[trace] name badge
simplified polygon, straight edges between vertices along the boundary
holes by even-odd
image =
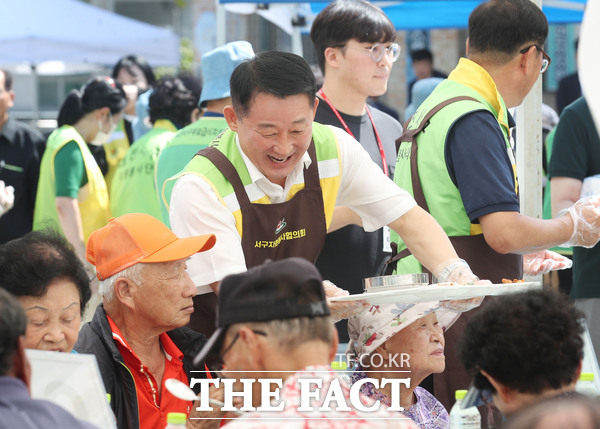
[[[387,225],[382,228],[383,238],[383,251],[391,253],[392,249],[391,248],[391,242],[390,229]]]

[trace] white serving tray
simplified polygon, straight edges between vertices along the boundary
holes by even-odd
[[[347,302],[363,300],[371,304],[379,304],[414,303],[445,300],[450,300],[467,299],[482,296],[500,295],[527,291],[534,289],[540,289],[542,286],[540,282],[523,282],[519,283],[494,284],[482,285],[439,285],[437,284],[377,292],[373,292],[328,298],[332,302]]]

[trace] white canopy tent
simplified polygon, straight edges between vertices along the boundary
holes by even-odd
[[[54,70],[58,69],[71,70],[95,70],[99,66],[112,66],[124,55],[135,54],[143,56],[153,66],[169,65],[174,66],[179,63],[179,38],[173,31],[145,23],[75,0],[0,0],[3,7],[0,16],[0,66],[21,70],[25,67],[29,67],[30,73],[24,92],[19,92],[19,99],[28,101],[25,115],[36,121],[40,115],[38,92],[38,73],[44,73],[43,69]],[[49,74],[61,74],[51,70]]]
[[[7,64],[25,62],[36,64],[46,61],[61,61],[71,63],[91,63],[111,65],[124,55],[135,54],[144,56],[151,65],[176,65],[179,60],[179,37],[172,31],[135,20],[74,0],[21,0],[17,1],[1,0],[3,4],[0,20],[0,64]]]

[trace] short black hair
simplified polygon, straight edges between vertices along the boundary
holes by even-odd
[[[546,17],[539,7],[529,0],[490,0],[482,3],[474,9],[469,18],[468,29],[469,50],[475,54],[503,53],[509,55],[514,55],[527,43],[536,44],[542,48],[548,35],[548,23]]]
[[[0,72],[4,74],[4,90],[9,91],[11,91],[13,87],[13,79],[12,75],[8,70],[0,68]]]
[[[413,62],[416,61],[426,61],[433,62],[433,56],[430,50],[425,48],[424,49],[420,49],[412,51],[410,55],[411,55],[411,59]]]
[[[169,120],[178,128],[182,128],[190,123],[192,111],[196,108],[198,99],[194,95],[190,89],[186,88],[183,82],[178,78],[170,76],[166,76],[159,79],[152,93],[149,98],[149,119],[153,123],[160,119],[165,119]]]
[[[125,107],[127,102],[125,94],[121,86],[116,83],[113,79],[107,76],[99,76],[88,80],[80,90],[76,89],[71,90],[62,104],[58,115],[57,122],[58,126],[69,125],[73,125],[79,121],[83,116],[97,109],[108,107],[113,115],[121,112]]]
[[[90,281],[82,262],[66,239],[54,231],[49,230],[31,232],[22,237],[10,241],[0,246],[0,288],[4,288],[16,296],[29,296],[42,297],[47,291],[48,286],[58,279],[68,279],[76,285],[80,298],[80,311],[82,315],[85,307],[91,296]]]
[[[301,57],[291,53],[276,51],[269,51],[258,54],[254,57],[246,60],[239,64],[232,73],[230,80],[230,88],[233,107],[238,116],[242,117],[246,115],[255,96],[260,93],[266,93],[283,99],[288,96],[302,94],[306,94],[311,107],[316,97],[317,86],[315,76],[307,62]]]
[[[128,55],[119,59],[113,68],[112,73],[112,78],[116,80],[120,70],[123,69],[127,70],[129,74],[133,75],[132,67],[136,66],[139,67],[143,73],[147,81],[149,87],[153,87],[156,82],[156,78],[154,73],[152,69],[148,63],[145,58],[139,55]]]
[[[13,358],[18,348],[18,344],[19,338],[25,334],[27,323],[26,316],[19,301],[11,294],[7,291],[0,288],[0,376],[6,376],[13,367]]]
[[[583,356],[583,315],[566,296],[553,290],[546,289],[508,295],[490,299],[486,297],[485,307],[473,316],[467,324],[458,342],[459,356],[469,374],[474,377],[475,387],[495,392],[494,388],[480,372],[485,371],[499,382],[508,387],[519,392],[537,394],[549,389],[557,389],[570,384],[575,381],[578,368]]]
[[[203,82],[202,83],[202,79],[196,76],[192,72],[184,71],[177,74],[176,77],[180,79],[186,88],[191,91],[196,100],[196,105],[197,105],[201,95]]]
[[[310,37],[314,44],[319,66],[322,72],[325,73],[325,62],[324,51],[329,47],[340,47],[346,44],[349,40],[354,39],[361,43],[366,42],[373,43],[382,42],[386,43],[394,40],[396,36],[395,26],[380,8],[367,1],[361,0],[339,0],[331,3],[320,12],[314,20],[311,28]]]

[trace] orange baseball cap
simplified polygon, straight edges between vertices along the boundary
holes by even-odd
[[[93,232],[88,241],[86,251],[86,259],[96,267],[98,280],[103,280],[139,262],[149,263],[168,262],[186,258],[196,253],[208,250],[214,246],[217,237],[213,234],[180,238],[159,220],[152,216],[140,213],[131,213],[115,218],[111,218],[107,225]]]

